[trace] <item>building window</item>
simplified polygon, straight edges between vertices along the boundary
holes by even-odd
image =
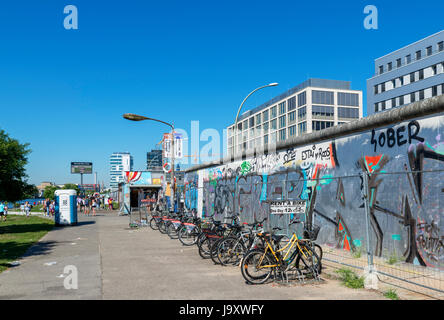
[[[415,81],[415,73],[413,72],[411,73],[410,74],[410,83],[416,82]]]
[[[419,93],[419,100],[424,100],[425,92],[424,90],[420,90]]]
[[[422,56],[422,54],[420,50],[418,51],[417,51],[415,55],[416,55],[416,60],[420,60]]]
[[[312,93],[312,103],[317,104],[323,104],[330,105],[334,105],[334,93],[329,91],[323,91],[313,90]]]
[[[263,120],[264,122],[269,120],[269,110],[267,110],[262,113],[263,117]]]
[[[374,88],[374,93],[375,95],[379,93],[378,90],[379,85],[375,85]]]
[[[434,97],[438,95],[438,86],[433,86],[432,89],[432,96]]]
[[[265,122],[264,124],[263,122],[263,128],[264,134],[268,133],[269,127],[269,122]]]
[[[271,108],[271,119],[276,118],[277,116],[277,107],[275,106]]]
[[[306,108],[305,106],[303,107],[298,109],[298,119],[299,121],[303,120],[306,116]]]
[[[289,129],[289,135],[290,137],[295,136],[296,132],[296,126],[294,125],[292,126],[290,126]]]
[[[255,134],[256,132],[256,137],[260,136],[262,134],[261,125],[258,125],[256,128]]]
[[[296,107],[296,97],[293,97],[287,100],[288,107],[288,111],[294,110]]]
[[[279,104],[279,115],[285,114],[286,112],[286,103],[285,101]]]
[[[391,71],[392,69],[392,62],[389,62],[387,66],[388,67],[388,71]]]
[[[359,117],[359,109],[353,108],[338,107],[338,117],[341,118],[358,119]]]
[[[255,124],[254,117],[251,117],[249,120],[249,127],[252,128],[253,128]]]
[[[386,91],[386,89],[385,82],[381,84],[381,91],[382,93]]]
[[[289,113],[289,121],[290,123],[295,122],[296,118],[296,111],[293,111]]]
[[[264,145],[267,145],[268,143],[268,135],[264,135]]]
[[[411,93],[410,96],[411,103],[415,102],[415,93]]]
[[[338,105],[347,106],[359,106],[359,96],[358,94],[350,93],[346,93],[338,92],[337,97],[338,101]]]
[[[383,112],[386,108],[386,101],[383,101],[381,104],[382,108],[381,109]]]
[[[285,116],[281,116],[279,119],[279,128],[284,128],[286,125],[286,116],[284,115]]]
[[[307,128],[306,127],[306,122],[301,122],[303,123],[299,123],[298,126],[298,130],[299,134],[301,134],[305,132],[306,132]]]
[[[402,106],[404,105],[404,96],[400,96],[399,99],[399,105]]]
[[[402,86],[404,85],[404,77],[400,77],[399,79],[401,87]]]
[[[430,46],[426,48],[427,57],[428,56],[432,55],[432,46]]]
[[[256,115],[256,125],[260,124],[261,122],[261,114],[260,113]]]
[[[392,98],[391,101],[392,106],[391,104],[392,109],[393,108],[396,107],[396,98]]]
[[[396,60],[397,64],[397,68],[401,67],[402,63],[402,61],[400,58]]]
[[[379,112],[378,103],[375,103],[374,105],[374,109],[375,113],[378,112]]]
[[[419,72],[419,80],[423,80],[424,78],[424,69],[421,69]]]
[[[286,140],[286,129],[283,129],[279,131],[279,141],[283,141]]]
[[[243,130],[247,130],[248,128],[248,121],[247,120],[243,122]]]
[[[410,64],[411,62],[411,55],[410,54],[406,56],[406,64]]]
[[[277,128],[277,120],[275,119],[271,121],[271,130],[276,130]]]
[[[334,122],[326,121],[313,121],[312,124],[312,129],[313,131],[317,131],[321,130],[334,126]]]
[[[384,70],[383,66],[379,66],[379,74],[383,74]]]
[[[315,118],[317,116],[328,117],[334,117],[334,107],[321,106],[317,106],[313,105],[312,108],[312,114]]]
[[[438,50],[439,52],[444,51],[444,41],[442,41],[438,43]]]
[[[306,103],[306,92],[301,92],[303,93],[298,94],[298,105],[299,107],[305,105]]]

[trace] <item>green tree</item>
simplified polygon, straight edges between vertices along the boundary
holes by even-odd
[[[63,187],[63,189],[72,189],[76,191],[78,195],[79,193],[79,188],[76,184],[68,183],[69,184],[65,184]]]
[[[9,136],[4,130],[0,130],[0,200],[12,202],[23,199],[28,195],[33,192],[32,186],[27,181],[27,177],[25,167],[28,161],[27,155],[31,152],[28,143],[22,144],[17,140],[9,137]]]
[[[48,198],[52,200],[54,200],[55,199],[54,192],[60,188],[56,186],[46,186],[43,193],[43,196],[45,199]]]

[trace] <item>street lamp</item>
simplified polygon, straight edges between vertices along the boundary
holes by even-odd
[[[270,83],[270,84],[259,87],[254,90],[248,94],[244,100],[242,102],[238,110],[235,122],[234,131],[233,129],[234,135],[234,141],[233,139],[234,145],[234,150],[233,155],[237,154],[236,153],[237,145],[236,137],[237,139],[237,129],[238,131],[237,125],[239,114],[241,110],[243,105],[248,98],[255,92],[261,89],[268,87],[278,86],[278,83]]]
[[[171,187],[172,189],[171,195],[172,209],[174,213],[175,195],[174,188],[175,184],[174,182],[175,176],[174,159],[175,155],[174,142],[174,125],[160,120],[143,116],[129,113],[123,114],[123,118],[133,121],[137,121],[150,120],[159,122],[167,125],[171,127],[172,131],[172,157],[171,155],[172,169]]]

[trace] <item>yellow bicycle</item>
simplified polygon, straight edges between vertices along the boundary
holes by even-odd
[[[251,250],[243,257],[241,264],[241,271],[244,278],[249,284],[261,284],[266,282],[272,274],[276,275],[277,272],[286,273],[284,272],[294,271],[303,276],[317,278],[321,272],[322,267],[320,258],[315,251],[312,241],[308,239],[299,239],[295,232],[286,245],[280,248],[280,241],[286,236],[282,235],[277,235],[270,233],[257,234],[261,239],[263,243],[262,248]],[[300,223],[300,221],[294,221],[289,224]],[[273,228],[273,231],[282,229],[279,228]]]

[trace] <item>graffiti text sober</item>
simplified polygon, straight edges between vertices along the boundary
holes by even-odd
[[[396,129],[390,128],[383,130],[377,135],[375,129],[372,130],[371,143],[374,147],[374,152],[377,152],[377,146],[383,147],[387,144],[388,148],[392,148],[395,146],[401,146],[407,143],[411,144],[413,139],[422,142],[426,141],[418,135],[420,131],[420,125],[418,121],[415,120],[410,122],[407,126],[403,125]]]

